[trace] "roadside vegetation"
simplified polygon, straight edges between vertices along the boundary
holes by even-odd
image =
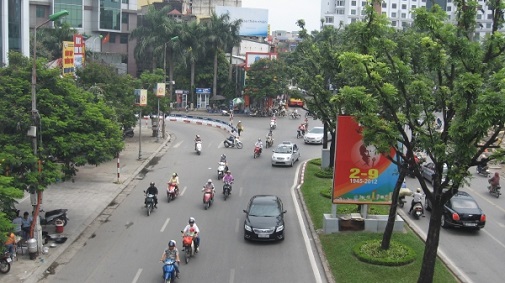
[[[421,268],[425,244],[411,229],[406,226],[405,233],[393,233],[390,249],[381,252],[380,245],[382,238],[382,233],[347,231],[327,235],[322,233],[323,223],[323,214],[331,213],[331,200],[321,193],[321,188],[330,188],[332,184],[332,178],[320,178],[315,175],[321,171],[319,164],[321,162],[317,159],[307,163],[305,178],[301,190],[315,230],[318,232],[324,253],[336,282],[416,282],[418,278],[418,273]],[[457,282],[453,275],[441,261],[437,260],[435,267],[435,275],[432,282]],[[389,210],[388,206],[373,205],[369,207],[369,214],[387,215]],[[337,214],[346,214],[358,211],[357,205],[338,205]],[[361,260],[355,255],[359,252]]]

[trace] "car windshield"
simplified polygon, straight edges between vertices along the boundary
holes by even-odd
[[[280,215],[280,212],[277,206],[269,204],[252,204],[250,208],[249,213],[250,216],[263,217],[276,217]]]
[[[319,134],[323,133],[323,128],[321,128],[317,127],[319,128],[314,128],[309,131],[309,133]]]
[[[474,209],[478,208],[478,207],[477,203],[472,200],[459,198],[455,198],[451,200],[452,208],[455,209]]]
[[[275,153],[291,153],[292,151],[291,147],[285,146],[280,146],[276,148]]]

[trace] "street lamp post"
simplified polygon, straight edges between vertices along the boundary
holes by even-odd
[[[58,20],[60,18],[69,14],[68,10],[63,10],[49,16],[46,21],[38,25],[34,29],[33,54],[32,74],[31,83],[32,116],[33,124],[30,130],[29,134],[33,140],[33,152],[35,156],[38,156],[37,135],[37,122],[40,117],[37,109],[36,98],[36,91],[37,75],[36,62],[37,40],[37,29],[42,26],[49,22]],[[37,237],[37,244],[40,251],[42,247],[42,238],[39,227],[40,225],[38,214],[40,209],[40,203],[42,199],[42,191],[37,191],[37,202],[34,208],[33,220],[31,225],[30,234],[31,239],[34,235],[34,229],[36,226],[38,230]],[[40,175],[41,166],[40,168],[40,160],[38,157],[37,166]]]
[[[100,38],[101,40],[103,37],[101,34],[99,35],[93,39],[92,45],[93,49],[93,61],[96,61],[96,54],[95,43],[96,39]]]

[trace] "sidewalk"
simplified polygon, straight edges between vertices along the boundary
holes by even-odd
[[[125,148],[120,154],[120,177],[118,183],[117,164],[116,159],[97,166],[88,165],[80,167],[74,182],[68,181],[52,185],[45,190],[41,207],[46,211],[62,208],[69,209],[67,215],[69,219],[68,224],[64,227],[64,231],[61,235],[69,238],[66,242],[50,249],[46,255],[40,252],[35,260],[30,260],[27,251],[22,255],[18,249],[17,260],[12,263],[10,273],[0,275],[0,279],[2,283],[36,282],[49,272],[52,263],[79,238],[81,234],[114,200],[122,191],[142,170],[150,165],[150,161],[161,151],[165,150],[170,138],[168,134],[164,140],[160,135],[159,142],[152,136],[151,121],[143,119],[141,135],[141,156],[139,160],[139,127],[135,127],[135,137],[125,139]],[[19,201],[17,207],[21,212],[32,211],[29,195],[25,194],[25,198]],[[43,230],[53,234],[55,226],[43,226]]]

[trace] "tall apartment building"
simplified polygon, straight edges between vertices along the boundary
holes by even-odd
[[[0,4],[0,62],[7,65],[6,58],[8,50],[16,50],[29,57],[30,39],[30,33],[33,28],[47,20],[49,15],[62,10],[66,10],[70,13],[61,20],[68,23],[80,33],[87,36],[86,48],[94,53],[92,58],[114,65],[122,73],[127,72],[136,76],[136,64],[133,54],[135,43],[129,40],[129,33],[137,27],[137,0],[2,0]],[[104,41],[99,36],[109,39]],[[50,23],[43,27],[51,27]]]
[[[365,7],[368,2],[361,0],[325,0],[321,2],[321,15],[325,20],[323,24],[337,27],[344,26],[356,21],[363,20],[365,13]],[[412,10],[419,7],[426,7],[430,8],[433,2],[429,0],[383,0],[380,5],[375,6],[376,10],[387,16],[391,21],[391,26],[399,29],[410,26],[413,21],[413,17]],[[489,10],[484,0],[478,0],[479,5],[478,9],[477,20],[481,27],[476,32],[476,38],[482,38],[487,34],[491,32],[492,18],[491,10]],[[456,7],[452,0],[435,0],[435,3],[441,6],[446,12],[448,16],[448,20],[451,21],[455,19]]]

